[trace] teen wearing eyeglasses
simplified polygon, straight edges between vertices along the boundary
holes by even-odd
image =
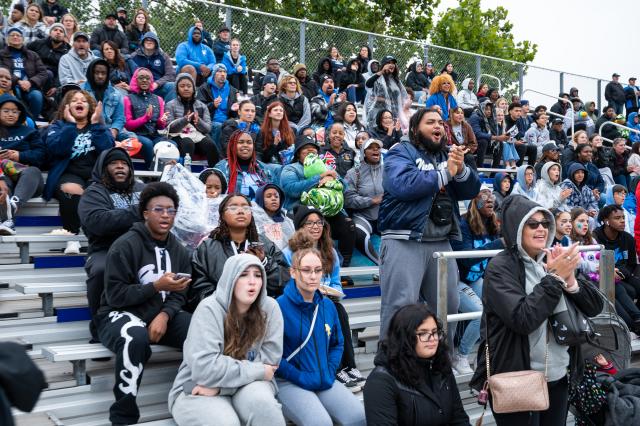
[[[130,230],[113,243],[107,255],[105,271],[105,286],[97,316],[99,338],[102,344],[115,353],[115,384],[113,388],[115,400],[110,409],[109,420],[114,424],[135,424],[139,419],[139,411],[136,400],[145,365],[151,354],[150,344],[160,344],[182,349],[192,315],[183,310],[186,300],[186,290],[190,282],[191,266],[189,253],[171,232],[179,204],[178,195],[172,186],[162,181],[148,184],[140,195],[139,210],[144,222],[135,223]]]
[[[288,265],[281,252],[276,245],[263,235],[258,233],[250,202],[246,196],[239,194],[230,194],[219,204],[219,224],[211,233],[208,238],[201,243],[194,254],[192,262],[193,270],[193,283],[189,291],[189,299],[188,310],[193,311],[198,304],[206,297],[215,291],[223,271],[225,262],[228,258],[241,253],[249,253],[258,257],[265,268],[267,276],[267,294],[272,297],[276,297],[281,294],[284,287],[289,280]]]
[[[367,425],[407,425],[469,425],[469,419],[463,407],[451,366],[445,335],[440,322],[432,311],[424,303],[407,305],[399,309],[392,318],[387,332],[380,344],[380,348],[374,362],[376,366],[369,376],[364,391],[364,401]]]
[[[331,426],[335,423],[354,426],[365,425],[364,409],[360,402],[336,377],[345,344],[336,306],[319,291],[326,268],[321,251],[315,248],[306,247],[298,250],[292,255],[290,272],[293,278],[286,287],[283,295],[277,299],[282,312],[284,324],[283,357],[276,372],[277,382],[279,390],[278,397],[286,418],[298,425],[322,425]],[[314,223],[319,220],[311,219]]]

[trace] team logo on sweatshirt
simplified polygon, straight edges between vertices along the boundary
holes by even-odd
[[[327,335],[327,338],[330,338],[331,334],[331,328],[326,322],[325,324],[325,331]]]

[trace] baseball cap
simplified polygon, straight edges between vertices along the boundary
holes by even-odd
[[[621,76],[617,73],[613,73],[612,76],[613,77],[619,77]]]
[[[223,25],[218,31],[218,33],[224,32],[227,31],[225,32],[230,32],[230,29],[225,25]]]
[[[119,12],[117,13],[122,12],[127,13],[127,10],[123,7],[118,7],[116,10],[116,12]]]
[[[107,14],[104,19],[107,19],[112,18],[117,20],[117,14],[112,12],[111,12]]]
[[[82,37],[86,39],[88,41],[90,40],[89,36],[84,32],[79,31],[75,33],[74,33],[72,37],[72,42],[76,41],[77,38]]]
[[[560,151],[560,148],[553,142],[548,142],[543,146],[542,151],[543,152],[556,151]]]
[[[554,118],[552,123],[554,124],[563,123],[563,119],[561,118]]]

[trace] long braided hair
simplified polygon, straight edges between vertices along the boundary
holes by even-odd
[[[228,193],[233,194],[236,190],[238,173],[241,169],[237,154],[237,145],[240,138],[244,133],[251,137],[250,133],[242,130],[235,130],[231,136],[227,148],[227,155],[229,172]],[[263,181],[266,181],[263,171],[258,166],[256,157],[255,142],[254,142],[252,155],[249,161],[248,173],[259,175]]]

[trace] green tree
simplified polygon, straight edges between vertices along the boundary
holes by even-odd
[[[431,35],[431,42],[436,45],[505,59],[518,62],[527,63],[533,61],[537,51],[537,45],[528,40],[516,42],[512,33],[513,24],[507,20],[508,12],[505,8],[499,6],[494,9],[481,10],[480,0],[459,0],[459,6],[441,13]],[[481,60],[482,73],[490,74],[500,78],[503,88],[508,88],[508,93],[517,93],[518,66],[505,62],[486,59]],[[431,60],[441,63],[452,62],[461,78],[465,76],[476,76],[476,59],[466,55],[448,51],[432,49],[436,58]]]

